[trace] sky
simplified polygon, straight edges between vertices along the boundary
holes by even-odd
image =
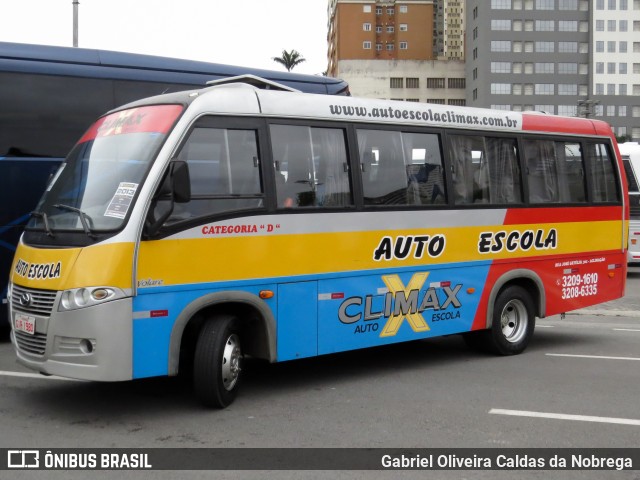
[[[79,47],[129,52],[277,70],[285,70],[271,58],[281,55],[283,49],[299,51],[306,61],[292,70],[297,73],[319,74],[327,69],[327,0],[79,0]],[[0,0],[0,41],[63,46],[73,46],[73,0]]]

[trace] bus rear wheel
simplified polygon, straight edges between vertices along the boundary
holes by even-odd
[[[533,301],[528,291],[517,285],[512,285],[507,287],[499,293],[495,301],[491,329],[478,332],[471,332],[465,335],[465,341],[469,346],[501,355],[514,355],[523,352],[528,345],[533,335],[535,327],[535,310]]]
[[[240,335],[237,328],[237,319],[231,315],[218,315],[205,322],[199,333],[194,354],[193,376],[195,395],[207,407],[224,408],[228,406],[235,400],[241,381],[242,362],[243,358],[240,340]]]

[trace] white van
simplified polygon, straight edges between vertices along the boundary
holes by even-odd
[[[637,142],[626,142],[619,145],[620,152],[622,157],[628,182],[630,211],[629,234],[629,239],[628,262],[631,264],[640,264],[640,192],[639,188],[640,178],[640,144]]]

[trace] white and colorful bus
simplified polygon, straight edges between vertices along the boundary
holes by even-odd
[[[628,184],[628,201],[630,210],[628,264],[640,265],[640,190],[639,186],[640,182],[640,144],[637,142],[627,142],[619,144],[619,148],[622,158]]]
[[[596,120],[438,105],[337,97],[261,89],[242,83],[164,95],[129,104],[100,118],[78,142],[51,181],[23,235],[12,266],[10,297],[12,336],[19,362],[38,372],[98,381],[118,381],[191,372],[195,393],[206,406],[226,407],[234,400],[242,378],[244,355],[276,362],[445,335],[464,334],[469,343],[505,355],[521,353],[532,339],[536,319],[620,298],[625,289],[629,208],[623,167],[610,126]]]

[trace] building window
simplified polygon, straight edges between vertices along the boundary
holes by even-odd
[[[606,116],[611,117],[615,116],[615,107],[616,106],[608,105],[606,111]]]
[[[386,29],[387,33],[394,33],[394,27],[392,24],[391,26],[387,26]]]
[[[555,29],[554,21],[552,20],[546,21],[548,20],[536,20],[535,23],[535,30],[544,32],[547,31],[547,32],[554,31]]]
[[[616,10],[616,4],[617,0],[608,0],[608,10]]]
[[[509,62],[491,62],[491,73],[511,73],[511,63]]]
[[[446,99],[427,99],[427,103],[434,104],[444,105],[446,103],[445,100]]]
[[[409,31],[408,30],[408,25],[406,24],[400,24],[399,26],[399,30],[403,32]]]
[[[491,21],[491,30],[494,31],[510,31],[511,29],[511,20],[507,20],[495,19]]]
[[[616,65],[615,62],[608,62],[607,65],[607,74],[615,74],[615,69]]]
[[[596,20],[596,31],[599,32],[604,32],[605,30],[605,25],[604,20]]]
[[[558,73],[561,74],[577,74],[578,72],[578,67],[577,63],[559,63],[558,66]]]
[[[427,88],[445,88],[445,79],[443,78],[427,78]]]
[[[596,10],[604,10],[604,0],[596,0]]]
[[[618,89],[618,94],[622,96],[626,96],[627,94],[627,84],[619,84]],[[624,108],[626,108],[625,106]]]
[[[552,10],[556,7],[554,5],[555,1],[556,0],[536,0],[536,10]]]
[[[596,41],[596,52],[601,53],[605,52],[604,51],[604,41]],[[640,49],[639,50],[640,52]]]
[[[577,95],[578,93],[578,88],[577,84],[559,84],[558,87],[558,95]]]
[[[419,88],[419,78],[406,78],[406,88]]]
[[[558,24],[558,31],[565,32],[577,32],[578,30],[578,22],[576,21],[559,21]]]
[[[371,31],[371,27],[372,27],[371,23],[363,23],[363,31]]]
[[[577,53],[578,49],[578,43],[576,42],[558,42],[558,52],[563,53]]]
[[[465,89],[466,87],[466,79],[464,78],[449,78],[447,84],[449,89]]]
[[[550,62],[540,63],[542,62],[539,62],[535,63],[535,73],[538,74],[554,74],[555,64]]]
[[[364,41],[363,44],[363,49],[371,49],[372,45],[371,41]]]
[[[391,77],[390,80],[390,88],[403,88],[403,78],[399,77]]]
[[[363,8],[363,13],[371,13],[371,5],[364,5]]]
[[[382,33],[383,31],[383,27],[380,25],[376,25],[376,33]]]
[[[549,53],[554,52],[555,48],[554,42],[538,41],[536,42],[535,43],[535,51],[538,52],[544,52]]]
[[[568,116],[573,117],[577,116],[577,106],[575,105],[558,105],[558,115],[564,116]]]
[[[387,15],[394,15],[395,11],[394,8],[387,8],[386,13],[387,11]]]
[[[615,95],[615,84],[607,84],[607,95]]]
[[[448,105],[461,106],[465,106],[466,104],[466,100],[464,99],[449,99],[447,102]]]
[[[607,41],[607,52],[610,53],[615,53],[616,51],[616,42],[614,41]]]
[[[376,43],[376,51],[382,51],[383,49],[383,45],[380,43]]]
[[[407,50],[408,48],[408,42],[404,41],[400,41],[402,42],[399,42],[399,46],[400,50]]]
[[[619,53],[627,53],[627,42],[625,41],[620,41],[619,44],[618,49]]]
[[[535,84],[534,91],[535,95],[552,95],[554,94],[555,86],[554,84]]]
[[[622,117],[626,117],[627,115],[627,106],[619,106],[618,109],[618,116]]]
[[[600,83],[596,83],[596,95],[604,95],[604,84]]]
[[[382,7],[376,7],[376,15],[382,15]]]
[[[608,20],[607,23],[607,31],[611,32],[615,32],[616,30],[616,20]]]
[[[490,87],[490,90],[491,94],[499,95],[501,94],[505,94],[510,95],[511,93],[511,89],[512,85],[508,83],[492,83]]]
[[[511,10],[512,6],[511,4],[511,0],[491,0],[491,9],[498,10],[502,9]]]
[[[491,41],[491,52],[510,52],[511,50],[511,41]]]
[[[400,13],[407,13],[408,11],[408,6],[406,5],[401,5],[399,8]]]
[[[619,74],[627,74],[627,63],[619,63],[619,71],[618,69]]]
[[[559,10],[570,10],[574,11],[578,10],[578,0],[559,0]]]
[[[619,31],[622,32],[627,32],[628,30],[628,21],[626,20],[620,20],[619,23]]]
[[[395,48],[394,44],[391,43],[386,45],[386,50],[389,51],[393,51]]]
[[[604,62],[596,62],[596,74],[604,74]]]
[[[628,0],[620,0],[619,10],[627,10],[628,8]]]

